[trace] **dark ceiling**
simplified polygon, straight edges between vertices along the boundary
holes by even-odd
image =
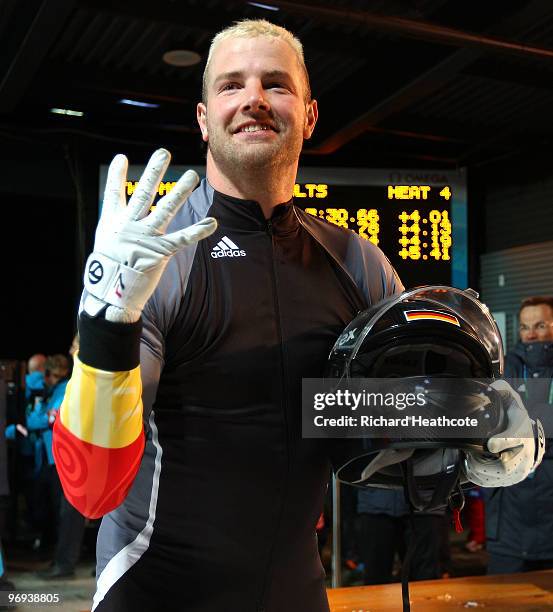
[[[113,148],[165,146],[187,152],[188,160],[201,162],[203,152],[195,118],[195,105],[200,93],[203,63],[187,68],[170,67],[161,60],[164,52],[178,47],[197,51],[204,61],[212,37],[219,29],[240,18],[264,17],[290,28],[303,42],[314,95],[319,101],[320,117],[315,136],[306,147],[302,163],[312,165],[443,167],[476,166],[548,145],[553,139],[553,0],[347,0],[268,3],[280,9],[273,11],[236,0],[149,0],[84,0],[0,0],[0,135],[51,142],[78,138],[92,148],[107,143]],[[159,104],[159,108],[143,109],[119,104],[121,97]],[[48,111],[53,107],[74,109],[84,112],[84,117],[59,116]]]

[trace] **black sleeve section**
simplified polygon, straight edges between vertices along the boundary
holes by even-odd
[[[140,361],[140,339],[142,327],[141,319],[134,323],[116,323],[108,321],[103,318],[93,318],[82,312],[78,323],[80,339],[79,358],[85,364],[95,368],[110,371],[126,371],[136,368]]]

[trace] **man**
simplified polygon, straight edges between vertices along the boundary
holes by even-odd
[[[47,358],[45,362],[44,379],[45,388],[43,397],[38,397],[26,415],[26,428],[29,434],[29,440],[33,442],[35,480],[34,487],[33,516],[40,529],[40,546],[45,554],[51,554],[57,542],[61,489],[59,479],[56,471],[52,449],[52,435],[54,423],[63,400],[69,376],[69,361],[63,354],[56,354]]]
[[[46,367],[46,361],[47,359],[45,355],[37,353],[30,357],[27,363],[27,373],[25,377],[25,399],[26,403],[33,402],[35,397],[42,397],[45,388],[44,385],[44,374]]]
[[[53,559],[50,566],[44,571],[39,574],[41,578],[47,580],[55,580],[75,577],[75,570],[80,554],[85,525],[85,518],[66,499],[61,490],[57,474],[55,474],[55,485],[58,490],[55,521],[57,529],[57,539]],[[65,390],[69,365],[69,360],[61,354],[57,358],[64,368],[56,371],[55,364],[51,364],[54,358],[49,358],[47,362],[49,366],[46,370],[46,380],[50,393],[47,400],[47,412],[50,416],[50,421],[56,418]],[[74,337],[69,353],[73,356],[78,349],[78,336]],[[62,379],[58,378],[63,375]]]
[[[33,355],[28,359],[27,367],[28,373],[39,372],[44,373],[46,366],[46,355],[39,353]]]
[[[104,516],[99,535],[95,610],[144,610],[318,612],[329,610],[314,530],[323,505],[329,469],[325,447],[320,441],[301,439],[301,378],[322,376],[327,355],[337,336],[359,310],[401,290],[401,283],[383,254],[367,240],[302,213],[291,202],[302,142],[311,136],[317,120],[317,104],[311,97],[301,44],[288,31],[262,20],[242,22],[218,34],[212,43],[204,75],[203,99],[196,113],[207,151],[207,179],[192,193],[196,178],[187,172],[150,215],[146,215],[169,160],[168,152],[160,149],[152,157],[127,208],[125,204],[126,157],[117,156],[110,167],[94,251],[87,262],[79,322],[80,350],[56,428],[55,454],[67,498],[87,516]]]
[[[527,298],[522,303],[519,312],[519,333],[521,343],[531,343],[542,342],[551,343],[553,340],[553,297],[544,297],[536,296]],[[517,359],[516,350],[515,355],[511,354],[509,357],[515,362],[510,365],[516,368],[517,362],[524,361],[524,359]],[[531,350],[538,350],[538,345],[534,345]]]
[[[553,452],[550,446],[541,465],[522,482],[509,488],[485,490],[487,548],[489,555],[488,573],[495,574],[553,568]],[[522,302],[519,313],[519,329],[520,341],[506,357],[505,376],[514,378],[514,384],[524,400],[531,417],[539,417],[544,426],[547,438],[553,438],[551,426],[553,411],[553,297],[528,297]]]
[[[35,450],[38,444],[41,444],[41,433],[36,431],[29,433],[27,426],[27,418],[39,404],[43,401],[46,390],[44,374],[46,367],[46,355],[37,353],[28,358],[24,389],[25,393],[24,409],[20,411],[17,417],[18,422],[12,423],[5,430],[6,439],[14,441],[17,455],[16,468],[16,480],[25,499],[26,519],[31,529],[40,531],[42,527],[41,518],[43,507],[38,505],[35,500],[36,479],[41,464],[36,465],[35,458]],[[42,540],[37,536],[32,548],[38,549]],[[41,451],[38,456],[42,459]]]

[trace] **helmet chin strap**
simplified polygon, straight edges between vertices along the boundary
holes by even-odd
[[[410,612],[409,581],[411,559],[416,547],[415,525],[414,516],[415,512],[428,512],[442,508],[449,503],[457,517],[464,504],[464,497],[460,487],[461,463],[456,461],[454,469],[444,475],[432,493],[430,500],[424,500],[417,487],[414,472],[413,461],[410,457],[400,464],[403,477],[405,494],[410,510],[409,518],[410,528],[410,540],[402,564],[402,573],[401,577],[403,612]]]
[[[449,499],[461,476],[461,462],[458,461],[453,464],[451,470],[443,474],[432,492],[430,499],[424,499],[421,495],[416,483],[412,458],[409,458],[401,464],[407,496],[407,500],[410,505],[415,511],[424,512],[428,512],[446,507]]]

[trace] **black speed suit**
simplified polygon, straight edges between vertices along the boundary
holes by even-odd
[[[379,249],[353,233],[307,215],[289,203],[276,207],[269,222],[256,202],[240,200],[217,193],[204,180],[172,222],[169,232],[212,215],[220,224],[214,235],[177,254],[170,262],[143,314],[140,366],[142,375],[146,445],[138,474],[124,503],[104,518],[98,540],[98,589],[94,600],[97,611],[172,610],[202,612],[325,612],[328,608],[315,531],[329,476],[329,466],[323,442],[301,438],[301,377],[322,377],[329,350],[340,332],[361,309],[403,289],[394,271]],[[83,316],[81,322],[81,361],[105,370],[128,369],[137,364],[106,364],[106,338],[131,355],[141,332],[118,334],[117,326]]]

